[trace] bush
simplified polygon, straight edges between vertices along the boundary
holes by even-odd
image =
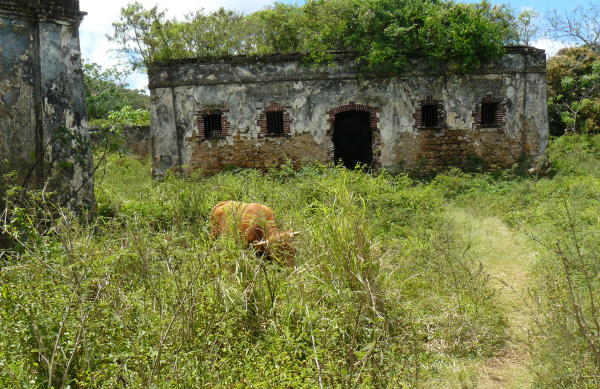
[[[120,44],[123,51],[136,66],[147,66],[155,62],[187,57],[305,52],[309,63],[329,62],[336,51],[356,51],[359,62],[371,70],[378,69],[403,70],[414,58],[423,58],[431,66],[447,65],[454,70],[473,70],[482,64],[499,58],[504,52],[504,44],[515,40],[515,19],[505,6],[491,6],[486,0],[476,4],[463,4],[442,0],[370,0],[366,1],[348,0],[311,0],[300,6],[277,3],[269,8],[246,16],[222,9],[206,14],[200,11],[188,16],[185,21],[170,20],[156,7],[145,9],[138,1],[122,8],[120,20],[113,24],[114,32],[111,39]]]

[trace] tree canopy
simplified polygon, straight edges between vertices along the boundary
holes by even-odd
[[[301,6],[276,3],[266,9],[247,15],[223,9],[208,13],[200,11],[187,15],[184,20],[169,19],[164,11],[154,7],[147,10],[137,1],[122,8],[119,21],[113,23],[114,30],[111,39],[119,44],[134,66],[143,67],[154,62],[188,57],[300,52],[305,53],[309,62],[318,63],[327,62],[335,51],[353,51],[357,53],[357,59],[371,68],[403,69],[411,59],[417,56],[434,65],[442,63],[459,70],[468,70],[478,67],[481,63],[496,59],[503,53],[505,43],[516,43],[518,38],[515,27],[517,20],[506,6],[492,6],[487,0],[474,4],[463,4],[447,0],[309,0]]]
[[[147,110],[149,105],[149,97],[141,90],[136,90],[128,89],[125,80],[128,74],[128,72],[113,68],[104,69],[99,65],[95,63],[87,63],[83,65],[84,77],[84,82],[86,102],[88,111],[88,116],[90,120],[108,119],[110,112],[121,110],[125,105],[135,109]]]

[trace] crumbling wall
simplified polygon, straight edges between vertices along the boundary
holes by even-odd
[[[0,0],[0,98],[0,173],[17,172],[12,182],[31,188],[45,188],[55,193],[57,200],[73,208],[93,208],[94,204],[91,154],[88,135],[78,28],[83,15],[76,0],[30,0],[26,1]],[[2,187],[10,183],[5,181],[0,181]]]
[[[308,66],[303,64],[301,55],[209,58],[179,60],[154,65],[149,71],[152,100],[152,127],[154,171],[158,176],[167,169],[183,167],[214,172],[227,166],[252,167],[269,167],[285,159],[297,160],[308,159],[333,161],[332,129],[335,116],[331,113],[349,106],[370,112],[373,132],[373,167],[424,173],[453,166],[465,166],[474,161],[488,166],[508,167],[524,159],[532,159],[544,152],[548,139],[545,81],[545,55],[543,51],[527,47],[513,47],[498,61],[468,74],[428,69],[417,61],[404,73],[382,73],[366,72],[357,65],[351,53],[339,53],[330,66]],[[265,109],[273,104],[283,107],[291,121],[288,125],[289,132],[284,139],[271,138],[262,132],[260,120]],[[226,114],[227,134],[219,139],[207,138],[198,127],[198,116],[208,108],[218,107]],[[425,128],[421,122],[421,109],[427,102],[439,105],[440,123],[434,128]],[[481,125],[481,107],[483,102],[496,102],[499,107],[497,124]]]

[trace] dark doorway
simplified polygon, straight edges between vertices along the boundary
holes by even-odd
[[[370,113],[362,111],[349,111],[336,114],[335,118],[333,135],[334,153],[334,159],[336,163],[341,160],[344,166],[350,169],[354,169],[358,163],[370,166],[373,158],[372,151],[372,131],[370,125]]]

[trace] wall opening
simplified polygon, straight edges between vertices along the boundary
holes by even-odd
[[[266,113],[267,125],[267,133],[271,135],[280,135],[284,133],[284,111],[273,111]]]
[[[373,160],[373,134],[371,126],[371,115],[369,112],[353,110],[344,112],[336,113],[335,118],[333,131],[334,161],[341,161],[345,167],[352,169],[358,164],[364,164],[370,167]]]
[[[291,121],[290,108],[282,105],[276,102],[272,102],[262,110],[259,114],[258,124],[260,129],[259,131],[259,135],[266,136],[280,136],[284,135],[287,136],[291,134]]]
[[[205,135],[208,138],[218,138],[222,136],[222,118],[220,113],[214,113],[208,114],[203,116]]]
[[[430,128],[438,126],[438,106],[435,104],[427,104],[422,106],[422,122],[424,127]]]
[[[497,121],[498,103],[496,102],[483,102],[481,109],[481,125],[496,125]]]

